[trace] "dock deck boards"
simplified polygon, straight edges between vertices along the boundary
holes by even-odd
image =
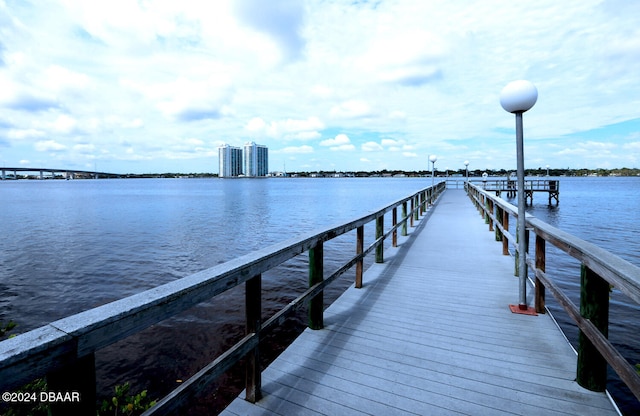
[[[255,404],[246,402],[241,395],[223,411],[222,415],[391,415],[408,414],[431,415],[510,415],[514,414],[577,415],[618,415],[605,393],[593,393],[575,383],[576,354],[549,315],[528,316],[511,313],[507,305],[518,302],[518,279],[513,276],[514,260],[502,255],[500,246],[462,190],[447,190],[407,238],[400,238],[399,248],[385,250],[385,264],[374,264],[365,272],[363,289],[350,288],[325,311],[325,328],[317,331],[306,329],[262,374],[263,399]]]

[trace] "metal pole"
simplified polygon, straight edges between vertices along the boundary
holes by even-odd
[[[525,173],[524,168],[523,129],[523,112],[516,112],[516,129],[517,151],[517,177],[518,199],[518,213],[517,224],[519,260],[518,264],[519,276],[519,309],[523,310],[527,310],[526,289],[527,270],[526,263],[525,218],[525,203],[524,180]]]
[[[432,191],[433,193],[434,179],[434,170],[435,162],[432,162]]]

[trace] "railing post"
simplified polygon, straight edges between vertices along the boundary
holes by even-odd
[[[492,214],[494,214],[494,204],[492,199],[488,199],[488,203],[487,220],[489,224],[489,231],[494,231],[494,227],[493,220],[491,217]]]
[[[419,195],[419,201],[420,215],[423,215],[425,211],[425,207],[426,193],[424,192],[420,192]]]
[[[546,272],[546,240],[536,234],[535,251],[535,258],[536,268],[543,272]],[[540,280],[536,276],[535,285],[535,308],[537,313],[545,313],[546,311],[545,306],[546,304],[545,299],[546,293],[545,287]]]
[[[309,287],[323,281],[323,242],[319,241],[314,248],[309,249]],[[321,292],[309,301],[308,320],[308,325],[310,329],[323,329],[323,292]]]
[[[356,232],[357,236],[356,247],[356,254],[359,255],[363,253],[364,247],[364,226],[358,226]],[[356,264],[356,269],[355,288],[362,288],[363,278],[363,259],[359,259]]]
[[[415,213],[412,211],[416,208],[415,205],[415,200],[412,196],[411,198],[411,226],[414,227],[414,221]]]
[[[261,273],[246,281],[245,288],[246,331],[246,334],[254,333],[259,334],[262,325],[261,284]],[[261,385],[260,351],[258,345],[247,355],[246,370],[246,392],[245,399],[250,402],[254,403],[262,398]]]
[[[503,219],[503,209],[498,205],[497,207],[496,205],[496,210],[495,215],[496,219],[500,225],[502,225]],[[502,241],[503,235],[501,230],[500,227],[496,226],[495,229],[495,240],[498,241]]]
[[[403,221],[401,235],[403,236],[407,236],[407,203],[405,200],[402,205],[402,219]]]
[[[503,210],[502,217],[502,221],[503,229],[506,231],[510,230],[509,229],[509,214],[507,210]],[[507,236],[503,234],[502,238],[503,248],[503,255],[509,255],[509,248],[508,244],[509,244]]]
[[[96,413],[96,381],[95,358],[94,352],[77,359],[73,364],[57,371],[47,374],[47,389],[49,392],[78,393],[79,397],[79,401],[54,401],[50,403],[50,414],[54,416],[75,414],[92,415]]]
[[[489,213],[491,200],[490,199],[485,197],[484,204],[483,217],[484,215],[485,224],[490,224],[490,220]],[[490,231],[491,229],[491,224],[490,226]]]
[[[582,263],[581,271],[580,312],[581,316],[591,321],[605,337],[608,337],[608,325],[610,284]],[[582,386],[593,391],[604,391],[606,387],[607,375],[607,362],[584,333],[580,330],[578,342],[577,382]]]
[[[412,209],[415,209],[414,214],[414,219],[416,222],[419,218],[419,210],[416,208],[418,207],[413,205],[418,203],[418,198],[419,197],[415,196],[412,201]],[[415,201],[415,202],[413,201],[414,199]]]
[[[397,218],[397,207],[392,208],[392,225],[394,229],[392,233],[392,245],[393,247],[397,247],[397,227],[396,229],[398,219]]]
[[[380,215],[376,220],[376,240],[383,236],[384,232],[384,215]],[[376,248],[376,252],[375,259],[376,263],[384,263],[384,242],[380,242],[380,243]]]

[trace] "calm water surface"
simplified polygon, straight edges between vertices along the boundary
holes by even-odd
[[[0,184],[2,250],[0,254],[0,321],[15,320],[21,333],[60,318],[183,277],[263,247],[364,215],[431,184],[431,179],[398,178],[340,179],[155,179],[49,181],[5,181]],[[114,385],[128,381],[161,397],[237,341],[244,331],[243,292],[234,290],[96,353],[100,394],[107,394]],[[640,202],[640,178],[560,178],[560,205],[549,207],[543,194],[537,194],[529,213],[555,226],[609,250],[635,264],[640,266],[640,218],[636,212]],[[266,316],[299,295],[306,287],[306,256],[301,256],[264,275],[264,307]],[[614,290],[612,301],[610,339],[620,347],[629,360],[640,363],[639,309]],[[577,303],[580,271],[578,263],[549,248],[547,271],[572,292]],[[327,268],[353,254],[356,237],[348,236],[326,245]],[[238,394],[241,370],[220,381],[224,386],[214,398],[214,407]],[[640,414],[638,402],[613,379],[610,386],[626,414]],[[275,347],[304,327],[304,313],[267,341]],[[575,329],[561,310],[550,301],[550,307],[572,341],[576,339]],[[208,414],[211,403],[196,404],[192,414]],[[333,298],[351,283],[346,279],[327,295]],[[370,230],[366,232],[367,239],[372,239]]]
[[[17,322],[19,331],[24,332],[52,321],[159,285],[216,265],[258,249],[364,215],[429,185],[430,179],[400,179],[163,179],[47,181],[5,181],[0,184],[2,206],[0,266],[0,320]],[[128,382],[163,396],[234,343],[244,332],[243,291],[233,290],[97,353],[99,393],[108,394],[113,385]],[[269,316],[304,291],[307,285],[306,256],[300,256],[263,276],[265,314]],[[355,254],[355,236],[347,236],[325,245],[326,267]],[[302,311],[300,316],[268,341],[276,346],[303,328],[305,317]],[[223,380],[221,384],[234,385],[218,394],[237,395],[239,388],[235,381]],[[336,296],[350,283],[346,277],[344,282],[327,292],[327,297]],[[371,229],[366,238],[372,240]]]

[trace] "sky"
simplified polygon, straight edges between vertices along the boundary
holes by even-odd
[[[524,115],[524,151],[526,168],[640,168],[640,0],[539,0],[533,1],[403,0],[391,1],[343,0],[108,0],[0,0],[0,166],[62,168],[120,173],[218,173],[218,145],[240,146],[249,141],[268,146],[270,171],[324,171],[430,170],[429,155],[437,155],[437,169],[462,169],[467,159],[470,169],[516,169],[515,117],[502,109],[499,99],[502,88],[512,80],[529,79],[538,89],[538,103]]]

